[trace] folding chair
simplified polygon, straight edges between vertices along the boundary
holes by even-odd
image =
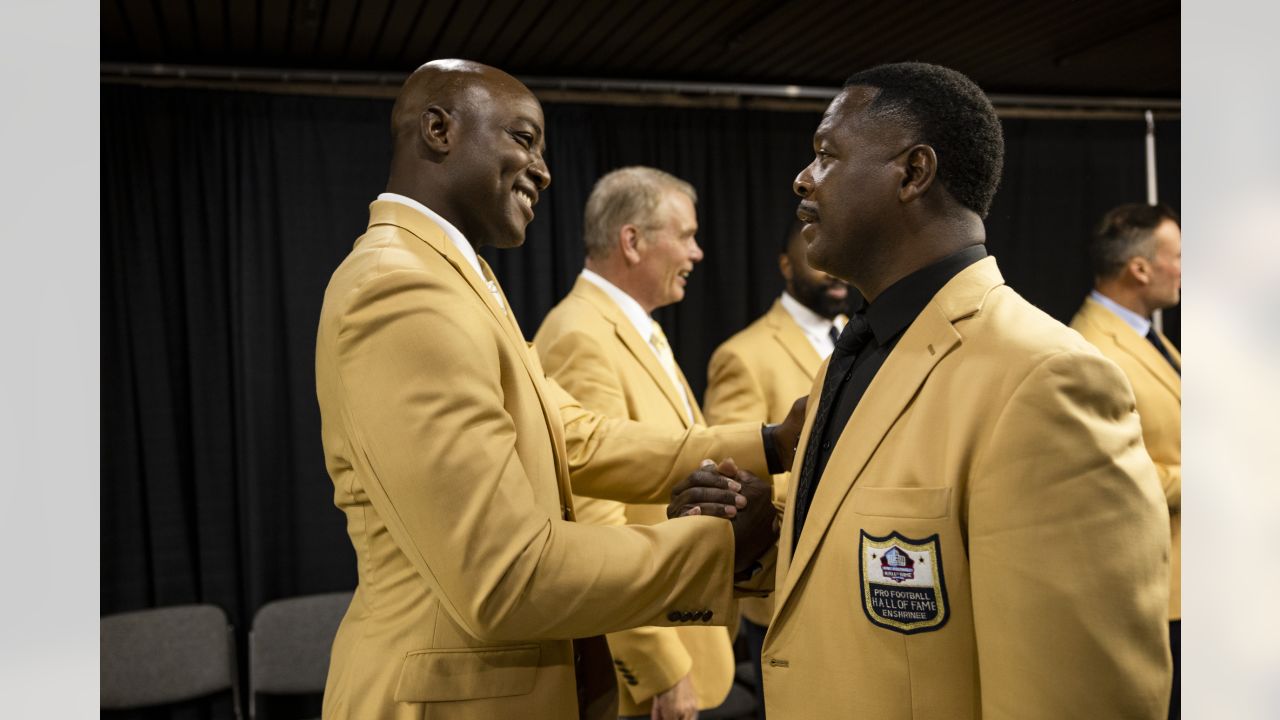
[[[205,604],[167,607],[103,616],[100,625],[101,709],[128,709],[175,703],[230,689],[236,719],[241,717],[234,633],[225,613],[219,606]]]
[[[339,624],[352,599],[353,592],[339,592],[278,600],[262,606],[255,615],[250,635],[249,713],[251,720],[257,717],[258,694],[298,694],[323,692],[332,643]]]

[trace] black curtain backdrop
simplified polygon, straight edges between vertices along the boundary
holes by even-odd
[[[353,588],[355,562],[323,463],[313,372],[314,337],[322,295],[330,275],[367,223],[367,206],[383,188],[389,157],[390,101],[103,85],[101,94],[102,372],[101,612],[105,613],[181,603],[213,602],[228,610],[243,642],[255,609],[275,598]],[[707,359],[718,344],[764,311],[782,287],[775,259],[797,203],[790,182],[811,159],[810,140],[818,113],[550,104],[545,107],[551,182],[521,250],[482,253],[492,262],[528,337],[581,270],[581,210],[596,177],[626,164],[651,164],[690,181],[698,189],[699,239],[706,252],[682,303],[657,312],[695,392],[702,393]],[[1145,201],[1144,126],[1140,121],[1007,120],[1005,177],[988,221],[989,246],[1010,285],[1053,316],[1067,322],[1091,284],[1083,247],[1094,222],[1115,203]],[[1161,122],[1157,127],[1161,199],[1179,207],[1179,122]],[[1178,313],[1166,313],[1167,332],[1178,342]]]

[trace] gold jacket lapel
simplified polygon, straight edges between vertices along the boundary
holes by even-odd
[[[1149,372],[1177,398],[1181,400],[1180,377],[1171,365],[1147,339],[1141,336],[1121,318],[1102,305],[1091,298],[1087,298],[1084,307],[1085,316],[1114,342],[1118,349],[1131,356]],[[1171,352],[1180,363],[1180,355],[1171,348]]]
[[[776,300],[766,316],[766,321],[773,328],[774,338],[792,360],[796,362],[797,366],[807,374],[812,373],[811,368],[821,363],[822,359],[802,330],[781,304],[781,300]]]
[[[867,389],[836,443],[810,507],[804,530],[786,566],[786,574],[779,593],[774,621],[781,616],[794,589],[817,550],[839,507],[884,437],[908,406],[939,361],[961,344],[962,338],[952,323],[978,311],[988,291],[1004,282],[991,257],[968,267],[946,284],[907,329]],[[801,448],[807,447],[814,408],[810,408]],[[788,550],[793,525],[788,521],[782,531],[787,541],[783,549]],[[798,481],[792,483],[788,502],[793,502]],[[787,513],[787,520],[793,520],[794,513]]]
[[[511,327],[504,311],[500,308],[484,283],[439,226],[420,213],[400,203],[389,201],[376,201],[370,205],[371,213],[370,228],[379,225],[394,225],[410,232],[445,257],[488,309],[496,321],[510,337]]]
[[[687,418],[685,405],[671,379],[658,360],[654,351],[645,338],[641,337],[634,326],[614,300],[598,287],[580,276],[570,294],[577,295],[597,309],[615,327],[615,332],[622,343],[644,368],[661,390],[681,418]],[[691,390],[685,389],[690,393],[689,398],[693,397]]]
[[[545,374],[522,335],[509,302],[495,278],[494,282],[506,310],[501,309],[482,278],[478,276],[439,226],[420,213],[399,203],[387,201],[375,201],[371,206],[370,227],[382,224],[394,225],[410,232],[443,256],[470,287],[489,311],[522,362],[531,379],[540,402],[548,430],[553,439],[553,449],[562,504],[572,516],[572,499],[563,430],[558,409],[549,404],[545,387]],[[492,271],[482,257],[478,259],[482,270],[493,277]]]

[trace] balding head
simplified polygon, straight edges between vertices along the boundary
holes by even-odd
[[[443,59],[424,63],[407,79],[398,95],[392,112],[391,127],[392,137],[396,148],[410,148],[419,132],[424,111],[434,104],[455,113],[473,111],[494,92],[518,95],[529,95],[527,88],[515,78],[496,68],[467,60]]]
[[[515,78],[496,68],[465,60],[437,60],[422,65],[405,81],[391,114],[392,160],[387,190],[416,199],[453,224],[474,246],[493,245],[504,247],[520,246],[539,194],[551,180],[542,156],[544,146],[542,109],[530,91]]]

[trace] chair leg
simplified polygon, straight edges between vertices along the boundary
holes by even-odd
[[[235,650],[236,647],[234,625],[228,625],[227,629],[229,645],[232,649],[230,663],[233,710],[235,720],[242,720],[243,716],[239,683],[238,666]]]

